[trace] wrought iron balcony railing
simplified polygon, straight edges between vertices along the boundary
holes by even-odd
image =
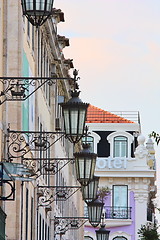
[[[118,207],[104,206],[105,212],[105,218],[108,219],[131,219],[131,207]]]
[[[105,212],[105,219],[131,219],[131,207],[116,207],[108,206],[104,206]],[[84,216],[87,217],[88,217],[88,213],[87,208],[86,206],[84,209]]]

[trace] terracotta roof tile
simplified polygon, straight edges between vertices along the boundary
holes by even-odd
[[[124,118],[114,114],[107,111],[105,111],[97,107],[90,105],[89,106],[87,112],[87,118],[86,123],[135,123],[132,121],[128,120]]]

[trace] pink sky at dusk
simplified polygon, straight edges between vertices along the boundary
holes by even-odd
[[[160,132],[160,122],[159,124],[160,108],[156,106],[160,103],[160,8],[160,0],[55,0],[54,7],[59,8],[65,13],[65,22],[58,25],[58,34],[64,35],[70,39],[70,46],[64,49],[65,58],[73,58],[74,67],[78,69],[81,79],[79,83],[81,92],[81,97],[84,101],[108,111],[140,111],[142,127],[142,133],[146,136],[153,130]]]

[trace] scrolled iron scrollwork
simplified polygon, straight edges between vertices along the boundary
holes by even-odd
[[[7,142],[8,146],[8,160],[12,160],[15,158],[25,158],[25,156],[28,152],[33,151],[46,151],[58,140],[55,140],[55,135],[57,132],[41,132],[21,131],[11,131],[9,128],[8,130],[8,138]],[[58,134],[61,134],[62,137],[64,133],[58,132]]]
[[[78,186],[38,186],[38,206],[40,206],[42,207],[50,205],[53,201],[65,201],[69,198],[76,192],[81,188]]]
[[[45,84],[47,84],[51,87],[54,83],[55,85],[56,80],[70,80],[74,81],[76,80],[72,78],[56,77],[42,77],[44,78],[38,77],[0,77],[0,81],[3,85],[3,89],[0,94],[0,105],[4,103],[6,101],[23,101],[27,99],[28,98],[40,88]]]
[[[74,229],[79,229],[87,220],[88,222],[88,218],[84,217],[54,217],[54,222],[55,230],[55,234],[59,234],[63,235],[64,234],[70,229],[72,230],[72,229],[76,230]]]

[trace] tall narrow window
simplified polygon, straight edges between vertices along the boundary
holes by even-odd
[[[31,240],[33,240],[33,219],[34,215],[33,210],[34,212],[33,203],[33,196],[31,199],[31,218],[30,222],[31,232],[30,231],[31,236]]]
[[[28,240],[28,190],[26,187],[26,228],[25,235],[25,239]]]
[[[113,193],[112,197],[113,203],[113,216],[114,218],[118,218],[127,219],[129,215],[128,214],[128,186],[122,185],[116,185],[114,186],[113,187]]]
[[[30,37],[30,23],[31,22],[27,21],[27,33],[29,39]]]
[[[118,136],[114,138],[114,157],[128,157],[128,141],[127,137],[122,136]]]
[[[128,207],[128,186],[122,185],[115,185],[117,186],[113,186],[113,206],[116,207]]]
[[[45,225],[44,220],[43,218],[42,225],[42,239],[44,239],[45,233]]]
[[[50,240],[50,229],[48,225],[48,239],[46,240]]]
[[[42,232],[42,218],[40,213],[39,220],[39,240],[41,240]]]

